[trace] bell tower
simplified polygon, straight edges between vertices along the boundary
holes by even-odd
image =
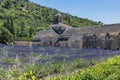
[[[53,20],[53,24],[57,24],[62,23],[62,18],[60,13],[58,13],[54,15]]]

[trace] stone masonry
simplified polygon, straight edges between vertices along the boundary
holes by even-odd
[[[41,31],[38,32],[34,37],[34,42],[39,42],[40,44],[40,46],[44,46],[61,47],[65,47],[82,48],[92,48],[109,49],[120,49],[120,24],[116,24],[104,25],[93,26],[82,28],[74,28],[65,24],[62,23],[62,18],[60,14],[58,13],[54,16],[53,20],[53,24],[49,26],[47,30]]]

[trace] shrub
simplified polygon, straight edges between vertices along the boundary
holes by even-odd
[[[52,78],[49,80],[120,80],[120,56],[116,56],[116,57],[108,59],[106,62],[98,64],[96,66],[89,68],[86,69],[82,71],[77,72],[75,75],[68,77],[70,76],[60,77]]]

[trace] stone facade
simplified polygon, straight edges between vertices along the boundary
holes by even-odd
[[[53,24],[49,26],[47,30],[41,31],[38,32],[34,37],[34,42],[38,42],[42,45],[39,46],[46,46],[61,47],[65,47],[82,48],[93,48],[110,49],[120,49],[120,24],[101,25],[83,28],[74,28],[70,26],[66,25],[62,23],[62,18],[60,14],[58,13],[54,16],[53,20]]]

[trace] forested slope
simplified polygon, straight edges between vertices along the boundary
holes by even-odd
[[[57,13],[57,12],[61,13],[61,14],[63,18],[63,22],[68,25],[75,27],[81,27],[95,25],[101,24],[101,22],[96,22],[88,19],[80,18],[76,16],[73,16],[69,14],[58,11],[58,10],[39,5],[29,1],[30,0],[0,0],[0,26],[3,27],[7,28],[9,32],[13,35],[14,39],[18,39],[18,40],[20,39],[25,40],[25,38],[29,39],[32,38],[32,37],[37,31],[46,29],[48,26],[49,25],[51,24],[53,19],[53,15]]]

